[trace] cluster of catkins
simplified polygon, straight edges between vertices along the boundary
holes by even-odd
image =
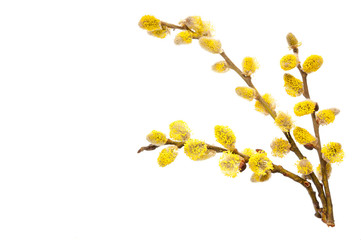
[[[257,151],[247,148],[238,155],[235,146],[236,138],[230,127],[217,125],[214,129],[216,140],[226,148],[219,160],[219,166],[225,175],[234,178],[243,169],[246,161],[253,172],[251,180],[255,182],[262,182],[269,179],[273,168],[273,164],[264,151]],[[200,46],[211,53],[218,54],[223,52],[221,42],[212,37],[213,28],[209,22],[204,21],[198,16],[190,16],[180,22],[178,28],[182,30],[175,37],[174,41],[176,45],[192,43],[192,39],[198,39]],[[170,124],[170,138],[181,143],[185,153],[189,158],[196,161],[208,159],[216,155],[216,151],[209,149],[208,145],[203,141],[191,138],[190,129],[184,121],[176,121]],[[292,134],[297,142],[309,149],[320,148],[317,139],[305,129],[295,125],[290,115],[279,110],[273,117],[276,125],[285,133]],[[306,99],[297,103],[294,107],[294,114],[299,117],[315,113],[316,120],[319,125],[327,125],[333,122],[339,110],[334,108],[319,110],[318,104],[310,99]],[[316,72],[323,64],[322,56],[312,55],[305,60],[301,66],[297,52],[283,56],[280,61],[280,67],[287,72],[297,67],[306,74]],[[259,100],[258,92],[252,87],[242,86],[235,89],[237,95],[249,101],[255,100],[255,110],[267,115],[276,110],[275,100],[270,94],[266,93],[262,97],[268,106],[267,110]],[[139,26],[155,37],[164,38],[170,33],[169,25],[150,15],[145,15],[140,19]],[[321,148],[323,158],[327,163],[326,167],[327,177],[331,175],[331,164],[342,162],[344,155],[341,144],[337,142],[330,142]],[[303,81],[286,72],[283,77],[285,92],[294,98],[304,94],[304,86]],[[283,158],[290,151],[291,147],[290,142],[281,138],[276,138],[271,142],[272,156]],[[174,144],[163,149],[158,158],[158,162],[161,167],[165,167],[174,161],[178,153],[178,147]],[[250,76],[260,67],[255,58],[245,57],[242,62],[242,73],[246,76]],[[147,140],[156,146],[165,145],[170,141],[164,133],[154,130],[147,136]],[[310,161],[305,158],[296,163],[297,169],[300,174],[306,176],[312,173],[314,169]],[[218,61],[211,67],[215,72],[224,73],[231,69],[226,61]],[[286,37],[290,49],[297,49],[301,44],[291,32]],[[322,180],[320,164],[316,169],[317,177]]]

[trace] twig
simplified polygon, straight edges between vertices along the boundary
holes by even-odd
[[[326,161],[323,160],[321,149],[321,140],[319,130],[319,125],[316,120],[316,116],[314,111],[311,115],[315,136],[318,142],[318,146],[315,148],[317,151],[319,158],[321,167],[322,179],[326,197],[326,208],[327,220],[326,224],[329,226],[333,227],[335,226],[333,212],[333,208],[331,196],[326,169]],[[308,74],[303,71],[300,64],[299,62],[297,66],[301,74],[303,80],[304,94],[303,94],[306,99],[310,99],[309,89],[308,87],[307,80],[307,76]],[[298,50],[296,47],[296,52],[298,55]]]

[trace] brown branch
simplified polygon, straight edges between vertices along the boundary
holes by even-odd
[[[257,99],[264,107],[274,120],[277,116],[276,112],[272,110],[259,93],[253,84],[250,76],[246,76],[231,60],[226,54],[224,51],[220,54],[222,56],[230,67],[232,69],[240,76],[241,76],[248,86],[256,90]],[[326,200],[323,190],[323,188],[319,181],[313,172],[310,175],[313,183],[314,183],[318,192],[318,197],[319,195],[322,205],[325,207],[327,203]],[[301,159],[305,158],[297,146],[290,133],[288,132],[283,132],[286,137],[291,145],[291,151],[295,153],[298,158]],[[298,48],[296,51],[298,52]]]
[[[321,217],[320,213],[322,212],[322,209],[320,209],[315,193],[312,188],[311,183],[295,174],[285,169],[281,166],[273,164],[274,169],[271,171],[274,173],[280,173],[286,177],[287,177],[299,183],[306,188],[312,200],[315,210],[316,211],[315,216],[319,218]],[[207,143],[207,148],[215,151],[218,153],[229,151],[228,149],[208,144]],[[182,148],[184,146],[185,142],[179,142],[168,139],[165,145],[175,145],[179,148]],[[151,144],[150,145],[142,147],[138,150],[138,154],[139,153],[145,150],[148,151],[154,150],[159,147],[159,146]],[[232,152],[239,155],[243,158],[245,159],[244,163],[247,163],[250,157],[242,153],[241,153],[236,149],[235,149],[230,152]],[[244,170],[243,168],[242,171]]]
[[[317,200],[316,195],[312,188],[311,183],[295,174],[292,173],[282,167],[283,166],[273,164],[273,168],[272,173],[280,173],[284,176],[289,178],[299,183],[304,187],[305,187],[308,192],[308,193],[311,198],[315,211],[315,216],[319,218],[321,218],[322,209],[321,209]]]
[[[314,149],[316,149],[318,154],[321,167],[322,179],[322,180],[324,187],[326,198],[326,208],[327,220],[326,224],[329,226],[333,227],[335,226],[333,212],[333,208],[331,196],[326,169],[326,161],[324,161],[322,156],[321,149],[321,141],[319,130],[319,125],[316,120],[316,116],[314,111],[311,115],[315,136],[318,142],[318,146]],[[303,94],[305,98],[310,99],[310,95],[307,80],[307,73],[305,73],[301,67],[300,63],[298,63],[297,68],[298,68],[303,80],[304,94]],[[296,51],[298,54],[298,49]]]

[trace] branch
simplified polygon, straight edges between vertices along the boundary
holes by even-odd
[[[231,60],[226,54],[223,50],[223,52],[219,54],[222,56],[230,67],[232,69],[237,72],[238,75],[241,76],[248,86],[256,90],[257,99],[264,107],[271,116],[274,120],[275,119],[277,115],[275,111],[272,110],[259,93],[253,84],[250,76],[246,76]],[[318,192],[318,196],[319,196],[323,206],[326,207],[327,203],[323,190],[323,188],[319,181],[313,172],[310,175],[311,179],[315,185]],[[291,145],[291,151],[295,153],[298,158],[301,159],[305,158],[297,146],[290,133],[288,132],[283,132],[286,137]],[[297,51],[298,53],[298,48]]]
[[[319,129],[319,125],[316,120],[316,116],[314,111],[311,115],[315,136],[318,142],[318,146],[315,148],[317,151],[319,158],[321,167],[322,179],[322,180],[324,187],[326,197],[327,219],[326,225],[333,227],[335,226],[333,212],[333,208],[331,196],[326,169],[326,161],[324,161],[322,156],[321,149],[321,145]],[[310,96],[307,81],[307,76],[308,74],[303,71],[301,67],[300,63],[298,63],[297,67],[299,70],[303,79],[304,95],[305,98],[310,99]],[[298,50],[297,47],[296,50],[293,51],[298,54]]]

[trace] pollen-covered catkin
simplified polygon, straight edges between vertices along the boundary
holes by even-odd
[[[296,116],[302,116],[313,113],[315,110],[316,104],[317,103],[311,100],[306,100],[301,102],[300,102],[295,105],[294,108],[294,112]]]
[[[315,137],[310,134],[306,129],[299,127],[295,127],[294,131],[293,129],[293,134],[295,138],[295,139],[298,143],[303,145],[308,144],[316,144],[317,141]]]
[[[161,28],[161,21],[153,16],[149,15],[144,15],[140,20],[138,24],[140,28],[147,30],[147,31],[151,31],[160,30]]]
[[[212,38],[210,37],[202,37],[199,39],[199,43],[202,48],[212,53],[217,54],[221,53],[223,50],[222,51],[222,46],[220,41]]]
[[[185,44],[189,44],[192,43],[192,39],[193,35],[192,32],[188,31],[182,31],[180,32],[179,32],[176,36],[174,40],[174,43],[177,45]]]
[[[309,74],[310,73],[315,72],[322,66],[323,62],[323,58],[321,56],[317,55],[311,55],[305,60],[302,66],[303,71]]]
[[[293,97],[295,97],[299,96],[303,94],[303,82],[292,75],[287,73],[285,73],[284,76],[284,86],[287,94]]]
[[[214,129],[215,133],[216,140],[226,148],[230,150],[234,149],[235,147],[236,138],[232,130],[227,126],[216,125]]]
[[[226,61],[219,61],[212,65],[212,70],[218,73],[224,73],[228,71],[229,69],[229,67]]]
[[[203,141],[195,139],[190,139],[186,141],[184,145],[184,151],[187,156],[191,159],[196,161],[199,160],[204,160],[204,157],[208,154],[207,150],[207,144]]]
[[[275,119],[275,124],[284,132],[288,132],[293,128],[294,124],[292,119],[290,115],[283,112],[279,111]]]
[[[252,171],[257,175],[258,175],[262,176],[267,174],[266,172],[273,169],[273,165],[271,161],[267,156],[267,153],[263,151],[253,154],[249,159],[249,166]]]
[[[167,142],[167,138],[165,134],[159,131],[154,130],[146,136],[147,141],[148,141],[153,144],[159,146],[163,145]]]
[[[160,167],[164,167],[168,165],[174,161],[178,154],[178,147],[176,146],[169,146],[169,147],[162,149],[162,150],[159,155],[158,159],[158,163]]]
[[[239,155],[234,154],[228,151],[227,152],[223,152],[223,153],[220,159],[219,164],[221,170],[225,176],[228,176],[233,178],[236,177],[239,172],[239,166],[242,159]]]
[[[316,114],[316,119],[318,123],[318,124],[323,125],[327,125],[335,121],[335,117],[340,111],[338,109],[334,108],[331,109],[327,109],[319,111]]]
[[[256,97],[256,93],[255,89],[248,87],[237,87],[235,90],[237,95],[249,101],[251,101]]]
[[[332,169],[331,163],[326,163],[326,173],[327,179],[329,179],[331,175]],[[322,174],[321,169],[321,165],[320,163],[316,169],[316,173],[317,177],[321,182],[322,180]]]
[[[296,165],[298,172],[299,173],[304,175],[308,175],[312,173],[313,171],[313,167],[311,163],[307,158],[303,158],[303,159],[297,161]]]
[[[324,160],[330,163],[339,163],[343,161],[344,156],[344,152],[340,143],[335,142],[331,142],[326,145],[323,146],[321,150],[322,154]]]
[[[286,71],[295,68],[297,65],[297,57],[293,54],[288,54],[284,56],[283,56],[280,61],[280,65],[282,69]]]
[[[252,75],[259,67],[259,65],[256,59],[251,57],[245,57],[242,62],[242,65],[243,73],[248,76]]]
[[[275,138],[272,142],[270,146],[272,150],[272,154],[273,156],[283,158],[286,154],[290,152],[291,144],[287,141],[281,138]]]
[[[262,96],[262,97],[267,104],[271,110],[275,110],[276,106],[276,104],[274,98],[269,94],[267,93]],[[265,107],[263,106],[261,102],[257,100],[255,103],[255,110],[262,113],[266,115],[270,114],[269,113]]]
[[[174,140],[181,141],[185,141],[190,138],[190,134],[191,132],[188,126],[185,122],[181,120],[178,120],[173,122],[169,125],[170,131],[170,138],[172,138]]]

